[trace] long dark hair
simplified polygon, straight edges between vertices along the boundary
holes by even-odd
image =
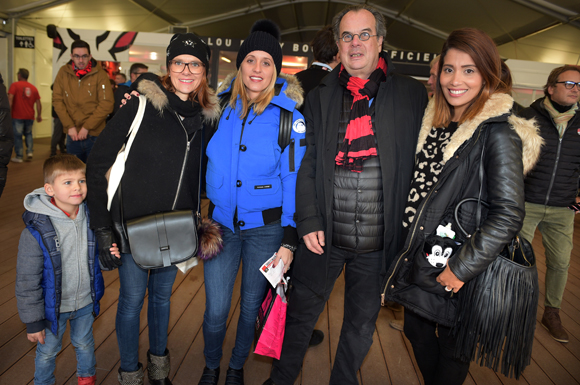
[[[473,118],[479,114],[492,94],[497,93],[510,93],[512,84],[510,71],[506,64],[502,61],[496,46],[492,39],[483,31],[473,28],[464,28],[453,31],[449,36],[444,44],[439,62],[438,77],[435,90],[435,109],[433,121],[433,127],[446,127],[451,121],[453,114],[453,108],[444,97],[440,82],[440,78],[445,61],[445,56],[450,49],[456,49],[466,53],[470,56],[482,77],[483,85],[479,93],[472,101],[460,118],[459,123],[462,123]]]

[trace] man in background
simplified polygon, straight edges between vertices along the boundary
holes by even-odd
[[[115,83],[117,86],[123,84],[127,82],[126,75],[122,73],[117,73],[115,76]]]
[[[63,130],[67,135],[67,152],[76,156],[85,163],[96,139],[105,126],[107,116],[113,111],[114,97],[108,75],[92,57],[90,53],[90,46],[85,41],[77,40],[71,44],[71,61],[61,67],[55,79],[53,91],[53,106],[63,126]]]
[[[25,137],[27,160],[31,160],[33,156],[33,141],[32,128],[34,121],[34,106],[36,106],[37,114],[36,118],[38,122],[42,122],[41,111],[42,107],[40,101],[40,97],[37,88],[28,81],[29,71],[21,67],[17,74],[18,81],[11,85],[8,92],[8,99],[12,113],[12,122],[14,134],[14,143],[15,157],[11,160],[20,164],[23,160],[23,142],[22,137]]]
[[[318,86],[322,79],[332,71],[339,62],[338,47],[334,39],[332,26],[326,26],[315,34],[314,38],[310,44],[313,50],[314,60],[311,66],[307,69],[297,73],[296,76],[301,83],[304,93],[304,99],[311,90]],[[299,109],[303,114],[304,103]]]
[[[430,75],[427,84],[429,85],[430,89],[429,95],[431,96],[434,94],[436,86],[439,69],[439,62],[440,56],[436,56],[430,63]]]
[[[117,88],[114,93],[114,106],[113,113],[111,117],[115,115],[119,109],[123,98],[125,93],[130,93],[130,88],[133,82],[142,74],[147,72],[148,68],[145,64],[141,63],[133,63],[130,68],[130,80],[126,82],[121,84],[117,83],[118,84]]]
[[[525,179],[525,210],[526,214],[520,235],[532,243],[536,227],[540,230],[545,251],[546,267],[544,312],[541,323],[554,340],[564,343],[569,341],[568,335],[562,325],[559,312],[565,290],[573,245],[574,212],[567,207],[577,202],[578,189],[578,171],[580,167],[580,111],[579,103],[580,95],[580,67],[567,65],[553,69],[544,88],[545,97],[538,99],[529,107],[520,112],[520,116],[527,119],[534,118],[540,130],[540,134],[545,142],[541,150],[539,161]]]

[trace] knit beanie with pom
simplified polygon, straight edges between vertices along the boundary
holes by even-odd
[[[253,26],[248,37],[241,46],[238,52],[236,64],[238,70],[243,60],[249,53],[257,50],[266,52],[271,55],[277,70],[278,76],[282,67],[282,50],[280,46],[280,38],[281,34],[277,25],[272,20],[264,19],[256,22]]]

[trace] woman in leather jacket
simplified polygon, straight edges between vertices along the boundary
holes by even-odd
[[[467,375],[469,364],[454,357],[455,339],[449,334],[455,320],[457,294],[465,283],[483,272],[521,228],[524,216],[524,174],[532,168],[539,155],[541,140],[532,122],[517,117],[510,112],[514,101],[510,96],[511,80],[509,70],[501,60],[494,42],[482,31],[466,28],[452,32],[443,46],[435,95],[426,109],[416,151],[415,169],[403,222],[407,234],[404,246],[390,267],[384,283],[383,300],[397,302],[405,306],[405,334],[412,343],[414,354],[426,384],[462,384]],[[477,198],[480,192],[480,162],[484,169],[481,199],[490,203],[476,232],[476,204],[465,204],[458,219],[472,238],[465,239],[453,217],[454,208],[463,198]]]

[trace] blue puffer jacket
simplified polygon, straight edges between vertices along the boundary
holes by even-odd
[[[251,109],[244,120],[239,117],[240,101],[234,111],[229,105],[223,111],[217,130],[209,142],[207,149],[208,164],[206,177],[207,187],[207,195],[211,202],[210,215],[216,221],[234,231],[234,226],[239,225],[242,230],[255,228],[281,219],[281,227],[294,227],[295,197],[296,176],[305,152],[305,128],[303,115],[295,108],[303,103],[302,90],[296,78],[290,75],[281,74],[276,81],[280,91],[261,115],[256,116]],[[283,150],[278,144],[280,108],[293,112],[293,122],[290,144]],[[234,77],[230,75],[223,83],[222,89],[218,90],[220,96],[230,93]]]
[[[41,281],[44,304],[44,319],[40,319],[35,322],[27,322],[27,332],[31,333],[50,328],[51,332],[57,335],[62,283],[62,266],[61,255],[57,244],[58,240],[56,232],[48,216],[27,211],[22,215],[27,228],[38,243],[42,251],[44,260]],[[87,223],[87,230],[88,258],[90,278],[91,294],[94,316],[98,315],[100,310],[99,301],[104,295],[104,282],[98,261],[95,233],[90,229],[90,216],[86,209]],[[34,306],[31,302],[28,306]],[[17,287],[17,291],[22,288]]]

